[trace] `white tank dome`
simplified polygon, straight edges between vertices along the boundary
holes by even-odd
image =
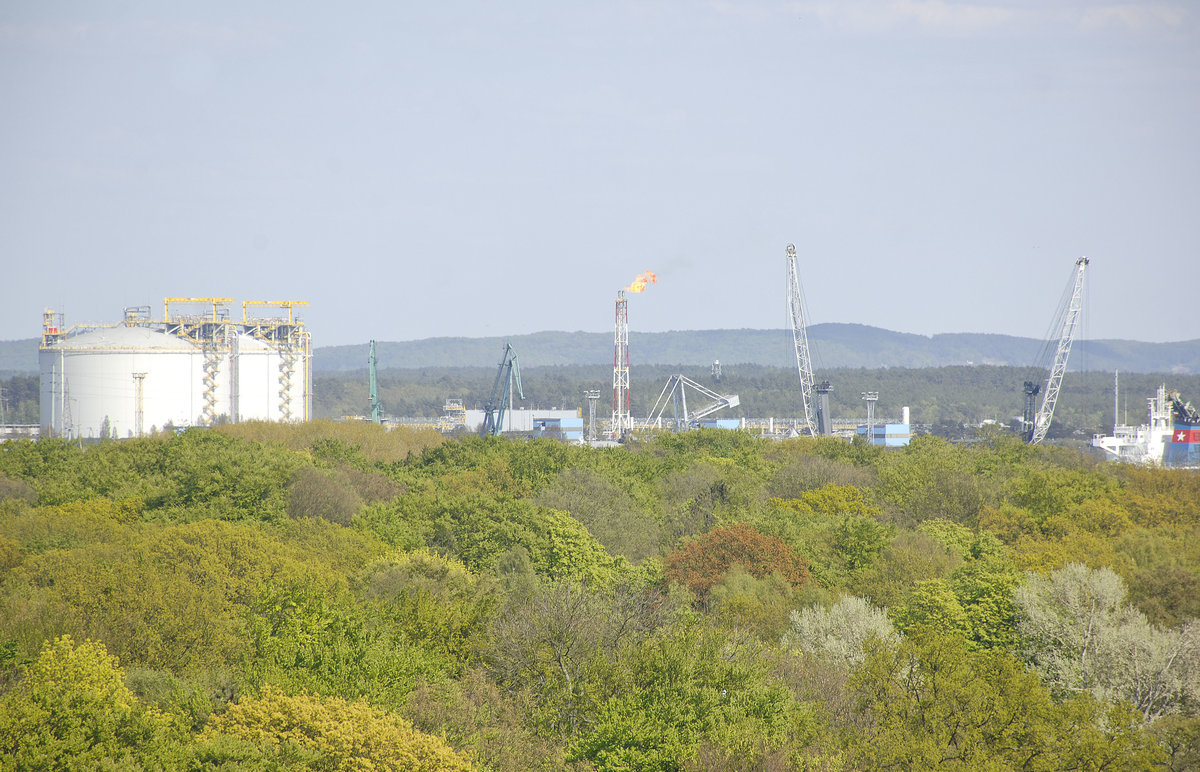
[[[204,363],[201,349],[188,340],[151,328],[118,326],[84,331],[46,345],[39,352],[41,379],[41,422],[44,432],[58,436],[92,438],[107,436],[127,437],[165,425],[188,426],[199,422],[204,404],[202,381]]]
[[[45,347],[48,349],[70,351],[100,351],[111,350],[115,351],[144,350],[185,351],[192,352],[199,349],[196,345],[184,339],[161,331],[140,327],[129,327],[119,326],[100,328],[62,339]]]

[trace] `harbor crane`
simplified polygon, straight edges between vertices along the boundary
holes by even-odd
[[[661,420],[667,407],[673,406],[673,419],[678,429],[683,430],[698,425],[699,420],[720,409],[739,406],[740,402],[738,395],[720,395],[681,374],[671,375],[649,414],[648,425],[654,424]],[[689,413],[687,403],[687,389],[690,389],[709,401],[706,405]]]
[[[1022,430],[1027,443],[1040,444],[1048,432],[1082,310],[1085,272],[1090,260],[1084,256],[1076,260],[1072,275],[1051,327],[1051,331],[1058,330],[1054,359],[1043,391],[1041,385],[1033,381],[1025,381],[1023,389],[1025,397],[1022,422]],[[1046,342],[1038,359],[1038,365],[1044,367],[1049,357],[1049,350],[1054,338],[1050,338]],[[1040,407],[1034,413],[1034,405],[1039,392],[1043,393]]]
[[[817,422],[814,417],[815,409],[813,392],[814,388],[814,378],[807,336],[807,324],[805,310],[801,292],[797,264],[797,253],[794,244],[788,244],[786,250],[788,285],[788,304],[797,366],[799,377],[806,430],[810,436],[817,436],[819,432]]]
[[[504,415],[511,399],[511,390],[514,383],[519,397],[524,399],[521,383],[519,363],[515,352],[511,345],[506,342],[504,352],[500,362],[489,401],[485,403],[483,423],[481,427],[481,436],[498,436],[502,433]]]
[[[382,424],[383,408],[378,396],[377,375],[376,342],[371,339],[370,344],[369,358],[368,362],[369,366],[369,396],[371,412],[371,421],[376,424]]]

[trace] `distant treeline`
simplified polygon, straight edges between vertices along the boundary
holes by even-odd
[[[1029,366],[1039,362],[1044,343],[1036,339],[994,334],[959,333],[922,336],[855,324],[830,323],[811,326],[809,337],[817,370],[829,368],[934,367],[961,365]],[[524,367],[547,367],[563,365],[612,365],[612,332],[577,332],[545,331],[531,334],[480,338],[444,337],[395,342],[377,341],[379,367],[408,369],[495,366],[506,343],[511,343]],[[794,363],[791,332],[784,329],[727,329],[629,333],[633,364],[709,367],[715,359],[725,364],[753,364],[771,367],[791,367]],[[1179,342],[1151,343],[1123,340],[1077,340],[1069,362],[1071,370],[1200,374],[1200,339]],[[316,347],[313,363],[315,372],[351,371],[366,367],[369,343]],[[38,338],[0,342],[0,376],[37,373]],[[314,330],[317,344],[321,343],[321,332]]]
[[[926,336],[895,332],[865,325],[828,323],[811,326],[809,338],[817,368],[935,367],[973,364],[1027,366],[1039,362],[1043,341],[1006,335],[961,333]],[[512,343],[523,366],[602,365],[612,363],[612,333],[543,332],[500,338],[436,338],[399,342],[376,342],[379,367],[404,368],[486,366],[499,361],[505,342]],[[635,364],[709,366],[715,359],[725,364],[754,364],[784,368],[795,364],[790,330],[736,329],[630,333],[631,356]],[[1069,362],[1073,370],[1200,373],[1200,340],[1171,343],[1149,343],[1121,340],[1079,340]],[[369,344],[317,348],[313,368],[319,372],[355,370],[366,366]]]
[[[903,405],[911,408],[911,422],[941,436],[960,437],[964,426],[991,420],[1007,423],[1023,411],[1022,383],[1028,379],[1043,381],[1046,375],[1027,368],[996,366],[952,366],[931,368],[837,369],[821,371],[820,377],[832,383],[831,405],[834,418],[866,418],[861,392],[879,391],[876,414],[879,419],[899,418]],[[752,365],[723,365],[720,383],[713,378],[710,367],[644,366],[631,369],[631,391],[634,417],[645,418],[670,375],[679,372],[719,393],[739,394],[740,407],[720,412],[717,417],[773,418],[784,422],[802,417],[798,379],[793,368]],[[380,397],[389,416],[416,417],[440,415],[447,398],[461,399],[468,408],[479,407],[489,398],[495,375],[494,367],[384,370],[379,373]],[[1071,373],[1066,375],[1054,415],[1051,439],[1111,431],[1114,420],[1113,374],[1101,372]],[[611,365],[525,368],[522,377],[525,399],[514,404],[534,408],[586,408],[585,389],[600,389],[603,395],[598,407],[601,416],[611,409]],[[1200,401],[1200,375],[1121,373],[1120,378],[1121,419],[1135,425],[1146,421],[1146,401],[1162,383],[1192,401]],[[323,374],[314,378],[315,410],[317,417],[336,417],[368,413],[366,368],[356,373]]]
[[[35,424],[39,422],[39,378],[35,375],[17,375],[0,381],[0,423],[9,424]]]

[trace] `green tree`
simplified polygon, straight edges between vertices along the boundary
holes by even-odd
[[[818,489],[809,490],[792,499],[771,498],[764,513],[751,516],[751,523],[762,531],[783,539],[803,554],[810,563],[810,569],[815,577],[827,586],[838,585],[845,586],[854,582],[858,574],[874,565],[895,537],[894,529],[880,522],[881,510],[863,490],[851,486],[828,484]]]
[[[752,575],[739,565],[734,565],[724,576],[721,581],[712,587],[709,594],[709,610],[714,619],[732,630],[750,630],[765,642],[777,642],[788,626],[788,615],[791,610],[821,595],[823,591],[811,582],[799,587],[794,586],[781,575],[773,572],[760,578]]]
[[[364,703],[355,703],[336,698],[323,698],[305,695],[288,696],[268,686],[259,697],[244,699],[216,718],[199,738],[197,757],[205,767],[214,767],[227,762],[244,760],[248,757],[267,766],[319,770],[410,770],[414,772],[467,772],[475,768],[472,763],[438,738],[414,729],[409,721],[399,716],[383,712]]]
[[[949,583],[941,579],[930,579],[915,584],[902,604],[893,611],[893,618],[897,628],[906,634],[912,634],[924,629],[941,631],[967,637],[970,632],[969,618]]]
[[[376,534],[387,543],[409,550],[426,547],[458,557],[469,570],[477,573],[495,569],[501,557],[516,546],[525,549],[535,570],[543,576],[605,582],[612,582],[629,569],[624,558],[615,558],[577,521],[566,514],[541,507],[528,501],[476,492],[468,495],[409,494],[391,502],[364,507],[355,522]]]
[[[660,526],[657,518],[624,489],[597,472],[585,468],[573,467],[563,471],[533,499],[540,505],[567,513],[585,526],[610,553],[623,556],[634,564],[657,553],[660,536]]]
[[[294,475],[288,487],[287,512],[290,517],[296,519],[318,517],[343,525],[348,525],[357,511],[364,504],[363,500],[351,486],[344,483],[335,472],[311,467],[301,467]]]
[[[0,698],[0,766],[12,769],[153,769],[174,768],[181,765],[185,754],[178,735],[167,717],[140,704],[123,682],[123,674],[117,662],[99,642],[87,641],[77,646],[68,635],[49,642],[17,688]]]
[[[707,532],[717,525],[738,517],[755,502],[760,482],[748,467],[729,458],[705,456],[696,459],[683,456],[672,459],[677,463],[687,462],[683,469],[666,469],[659,479],[658,490],[666,514],[664,526],[664,545],[675,546],[681,540]],[[657,439],[655,444],[659,449],[685,443],[668,434]],[[751,449],[738,445],[734,455],[748,456]]]
[[[397,706],[420,679],[439,679],[454,671],[455,664],[448,654],[411,639],[406,633],[370,617],[344,589],[324,587],[309,580],[282,584],[268,584],[246,613],[248,649],[243,667],[251,687],[271,685],[291,691],[304,690],[351,699],[366,698],[377,704]]]
[[[936,437],[917,437],[901,453],[886,455],[880,465],[879,474],[882,496],[918,521],[934,518],[942,518],[970,526],[976,523],[979,511],[988,501],[987,491],[971,466],[972,457],[957,447]]]
[[[1086,695],[1059,705],[1023,664],[1002,650],[970,651],[964,638],[926,630],[892,648],[878,643],[871,645],[864,663],[851,680],[861,708],[870,717],[872,729],[852,741],[859,768],[974,770],[1145,770],[1161,759],[1161,752],[1151,739],[1136,728],[1136,717],[1119,709],[1103,714]]]
[[[967,636],[976,646],[1014,648],[1017,642],[1016,618],[1013,598],[1016,588],[1022,582],[1022,575],[1013,564],[997,556],[978,560],[970,560],[958,567],[950,577],[950,586],[967,617]]]
[[[624,651],[620,663],[626,681],[605,701],[596,720],[570,749],[570,757],[592,762],[598,770],[682,770],[695,760],[702,745],[710,748],[709,756],[738,759],[749,768],[766,768],[766,758],[784,749],[796,751],[814,741],[818,721],[780,682],[771,679],[763,663],[764,651],[752,644],[740,644],[712,630],[685,626],[660,632]]]
[[[833,546],[843,557],[849,571],[858,571],[869,567],[875,563],[892,538],[891,529],[873,519],[865,517],[848,516],[841,519],[835,529]]]
[[[368,566],[365,577],[365,596],[382,617],[396,624],[410,640],[443,652],[463,664],[471,663],[480,647],[497,600],[495,581],[471,574],[461,562],[421,551],[393,554]]]
[[[642,639],[666,623],[671,610],[659,595],[631,585],[606,591],[573,582],[562,581],[536,588],[529,598],[516,597],[493,619],[485,657],[490,670],[508,691],[530,701],[532,723],[544,732],[570,736],[594,719],[600,680],[615,652],[623,646]]]

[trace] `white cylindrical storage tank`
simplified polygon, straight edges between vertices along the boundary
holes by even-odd
[[[237,334],[234,352],[234,381],[237,389],[236,404],[237,421],[257,420],[276,421],[280,419],[276,381],[278,366],[278,358],[273,347],[265,341],[248,334]]]
[[[204,407],[202,351],[191,342],[158,330],[138,326],[102,328],[61,339],[39,350],[41,385],[41,427],[44,435],[98,439],[106,429],[110,436],[128,437],[167,425],[190,426],[199,423]]]
[[[234,360],[234,380],[237,391],[237,420],[298,421],[308,420],[308,377],[309,359],[304,348],[299,345],[288,348],[280,344],[243,333],[236,337]]]

